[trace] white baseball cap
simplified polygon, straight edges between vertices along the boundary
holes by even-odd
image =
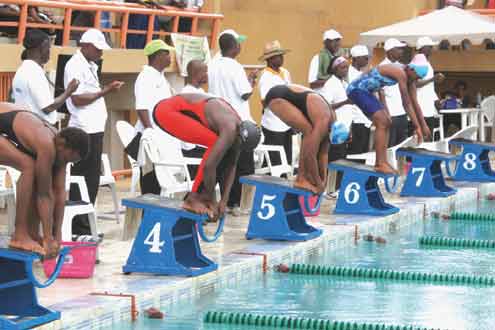
[[[367,47],[363,45],[356,45],[352,47],[350,51],[351,57],[358,57],[365,56],[369,56],[369,52]]]
[[[416,49],[419,50],[422,48],[426,46],[434,46],[438,45],[438,42],[433,41],[430,37],[425,36],[425,37],[419,37],[416,43]]]
[[[235,39],[240,43],[246,40],[247,38],[247,36],[238,34],[235,30],[231,29],[226,29],[219,34],[218,38],[225,34],[229,34],[233,36],[234,36]]]
[[[105,37],[102,32],[98,30],[93,28],[88,30],[81,36],[80,43],[89,43],[94,45],[97,49],[102,50],[108,50],[112,48],[107,44]]]
[[[341,39],[343,38],[341,34],[335,30],[333,29],[325,31],[323,35],[323,39],[324,41],[328,39],[328,40],[332,40]]]
[[[388,51],[394,48],[399,48],[407,46],[407,44],[399,41],[398,39],[394,38],[390,38],[385,41],[384,48],[385,51]]]

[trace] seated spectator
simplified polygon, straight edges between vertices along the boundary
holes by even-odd
[[[174,6],[180,8],[200,10],[204,3],[204,0],[166,0],[164,1],[168,4],[166,5]],[[178,32],[190,32],[192,27],[192,18],[188,17],[181,17],[179,21],[179,27]]]
[[[10,4],[0,4],[0,21],[15,22],[19,21],[20,12],[20,8],[18,5]],[[28,22],[41,23],[53,23],[52,15],[50,13],[39,10],[37,7],[31,6],[28,9]],[[16,27],[1,27],[0,32],[5,34],[8,36],[16,36],[18,28]],[[54,30],[49,30],[50,34],[52,34]]]
[[[128,29],[133,30],[138,30],[147,31],[148,25],[149,16],[141,14],[130,14],[129,16]],[[129,49],[144,49],[146,42],[146,34],[134,34],[128,33],[127,37],[126,46]],[[154,31],[159,31],[159,22],[157,18],[155,18],[153,23]],[[138,3],[143,4],[147,6],[147,4],[142,1],[138,0],[125,0],[125,2],[130,3]],[[157,36],[153,36],[154,39]]]
[[[473,106],[473,102],[471,101],[471,97],[467,94],[467,90],[468,86],[466,82],[462,80],[460,80],[455,83],[455,87],[456,94],[458,101],[462,108],[468,108],[472,106]]]

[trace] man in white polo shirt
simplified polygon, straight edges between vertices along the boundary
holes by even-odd
[[[342,36],[339,32],[333,29],[331,29],[324,32],[323,37],[323,42],[324,46],[320,53],[314,56],[311,61],[308,76],[308,81],[310,88],[316,91],[321,91],[325,83],[331,76],[328,72],[328,67],[331,59],[336,56],[340,55],[340,51]]]
[[[137,159],[138,150],[142,134],[145,129],[157,127],[153,119],[153,111],[156,104],[162,100],[171,97],[173,93],[169,83],[165,77],[163,72],[171,63],[171,52],[175,49],[162,40],[156,39],[148,43],[143,50],[144,54],[148,59],[148,64],[144,66],[137,78],[134,86],[135,102],[138,120],[135,126],[136,132],[136,136],[126,148],[126,151],[132,158]],[[142,194],[150,193],[160,195],[161,189],[154,170],[143,175],[143,171],[140,172],[140,185]]]
[[[267,62],[267,66],[262,72],[259,81],[259,90],[261,99],[263,102],[266,95],[272,87],[279,85],[287,85],[291,83],[291,77],[289,71],[282,66],[284,62],[284,55],[291,50],[281,48],[281,43],[277,40],[266,44],[263,54],[258,60]],[[291,164],[292,158],[292,133],[290,127],[283,122],[275,115],[271,111],[268,107],[265,107],[261,121],[262,128],[265,139],[263,144],[270,145],[278,145],[283,146],[287,157],[287,161]],[[282,163],[278,152],[270,152],[270,158],[272,165],[278,165]]]
[[[119,89],[124,83],[116,80],[102,88],[98,76],[98,67],[95,62],[99,61],[104,50],[110,49],[102,32],[96,29],[90,29],[82,35],[80,42],[80,48],[66,64],[64,72],[64,85],[66,89],[70,81],[77,79],[80,83],[76,91],[66,102],[70,117],[68,126],[80,128],[88,134],[90,139],[90,150],[87,157],[73,166],[70,172],[74,175],[84,176],[87,186],[90,200],[93,205],[96,200],[99,184],[101,169],[101,158],[104,132],[107,116],[107,111],[104,96]],[[78,217],[73,222],[73,233],[79,235],[90,234],[89,225],[86,217]],[[70,200],[80,200],[79,192],[71,187],[70,194]]]
[[[389,142],[388,146],[392,147],[400,143],[408,137],[408,118],[403,105],[401,95],[398,84],[392,86],[388,86],[383,88],[385,98],[380,100],[388,111],[392,119],[392,123],[389,134]],[[386,57],[379,65],[399,63],[399,59],[401,58],[405,44],[394,38],[389,38],[384,45],[384,49],[386,52]]]
[[[12,85],[13,97],[16,104],[27,108],[49,123],[55,125],[58,120],[57,109],[63,105],[68,97],[77,89],[79,82],[75,79],[70,81],[65,91],[56,98],[54,98],[45,72],[43,66],[49,61],[51,45],[49,35],[40,30],[35,29],[28,30],[23,41],[24,49],[21,56],[22,62],[13,79]]]
[[[434,70],[429,61],[434,47],[438,44],[429,37],[422,37],[417,40],[416,49],[419,54],[424,54],[428,62],[428,72],[425,77],[426,78],[417,81],[417,100],[423,112],[424,118],[432,133],[436,125],[436,119],[437,111],[440,106],[438,101],[439,99],[435,91],[435,83],[442,83],[445,79],[444,75],[440,73],[435,74]]]
[[[255,83],[257,71],[252,72],[248,77],[241,64],[236,59],[241,50],[240,43],[247,38],[230,29],[222,32],[219,41],[221,56],[212,60],[208,66],[208,80],[209,92],[226,100],[234,109],[242,120],[254,122],[250,112],[248,99],[251,97]],[[254,158],[252,151],[242,151],[240,154],[234,182],[232,187],[227,205],[229,211],[235,215],[240,214],[239,209],[242,185],[239,182],[239,177],[245,175],[249,175],[254,173]]]

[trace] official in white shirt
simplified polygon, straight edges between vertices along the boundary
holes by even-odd
[[[403,106],[402,100],[398,84],[395,85],[384,87],[383,90],[385,98],[380,100],[385,106],[392,119],[392,123],[389,134],[389,142],[388,146],[392,147],[400,143],[408,137],[408,118],[405,110]],[[386,57],[379,65],[399,63],[399,59],[401,58],[405,44],[394,38],[389,38],[384,45],[384,49],[386,52]]]
[[[91,203],[95,203],[98,191],[101,169],[101,159],[104,133],[107,116],[107,111],[104,96],[112,92],[118,91],[124,82],[115,81],[103,87],[100,84],[98,73],[98,66],[95,62],[99,61],[104,50],[110,49],[102,32],[96,29],[90,29],[82,35],[80,42],[80,48],[66,64],[64,72],[64,85],[66,90],[71,80],[76,79],[80,82],[76,91],[66,102],[70,117],[68,126],[80,128],[88,134],[90,139],[90,150],[88,156],[73,166],[70,172],[74,175],[84,176],[86,182]],[[73,222],[73,234],[82,235],[90,234],[89,225],[86,217],[78,217]],[[70,194],[70,200],[80,200],[79,192],[71,187]]]
[[[157,39],[149,42],[145,47],[143,51],[148,60],[148,64],[144,65],[136,80],[134,87],[135,103],[138,119],[135,126],[136,131],[136,135],[125,149],[125,150],[133,159],[137,159],[141,137],[144,130],[150,128],[157,128],[156,124],[153,119],[153,111],[156,104],[163,99],[171,97],[173,93],[168,81],[164,75],[164,71],[171,63],[170,53],[175,49],[162,40]],[[145,174],[141,171],[140,181],[141,193],[145,194],[149,193],[159,195],[161,192],[161,188],[156,177],[156,172],[153,170]]]
[[[348,85],[347,79],[349,67],[348,61],[343,56],[331,58],[329,66],[329,73],[332,76],[327,80],[320,93],[335,111],[338,122],[344,123],[350,131],[353,118],[354,106],[352,105],[347,96],[346,90]],[[346,158],[347,154],[348,142],[340,144],[330,144],[328,155],[328,161],[334,161]],[[342,176],[340,172],[337,176],[336,189],[339,189]]]
[[[57,109],[63,105],[68,97],[76,90],[79,84],[76,79],[70,81],[65,91],[56,98],[53,97],[53,92],[50,88],[49,82],[43,67],[49,61],[51,45],[49,35],[40,30],[34,29],[27,32],[23,42],[24,49],[21,56],[23,61],[21,65],[17,70],[12,83],[12,91],[15,104],[24,107],[38,115],[38,116],[54,126],[58,120]]]
[[[235,31],[230,30],[229,32],[224,31],[219,40],[219,44],[222,56],[212,60],[208,66],[208,80],[209,92],[217,96],[221,97],[230,104],[240,117],[242,121],[254,121],[251,115],[248,100],[252,95],[257,73],[255,70],[248,77],[241,64],[235,60],[241,50],[240,46],[241,38]],[[240,214],[239,209],[242,187],[238,180],[240,176],[254,174],[254,160],[252,151],[243,151],[240,153],[236,175],[227,205],[229,211],[235,215]]]
[[[435,83],[442,83],[445,79],[444,75],[440,73],[435,74],[434,70],[429,60],[432,54],[433,49],[438,43],[433,41],[430,37],[422,37],[417,40],[416,47],[418,54],[424,54],[428,62],[428,72],[424,79],[419,80],[416,84],[417,88],[417,100],[423,112],[423,115],[427,125],[432,133],[434,128],[438,125],[436,116],[441,105],[440,104],[439,99],[435,91]]]
[[[202,87],[208,83],[208,66],[203,61],[197,60],[191,60],[187,65],[187,76],[185,80],[186,84],[181,90],[181,94],[187,93],[198,94],[207,94]],[[202,158],[206,150],[206,148],[182,141],[181,142],[182,152],[185,157],[194,158]],[[195,177],[199,166],[195,165],[188,165],[188,170],[192,178]]]
[[[282,66],[284,62],[284,55],[291,50],[281,48],[280,42],[278,40],[266,43],[263,54],[258,60],[267,62],[267,67],[262,71],[258,85],[262,103],[266,95],[272,87],[279,85],[286,85],[291,84],[291,77],[289,71]],[[264,136],[264,144],[269,145],[278,145],[283,146],[286,154],[288,163],[291,164],[292,158],[292,131],[289,126],[283,122],[267,107],[265,106],[261,120],[261,124]],[[272,165],[280,165],[281,161],[279,153],[271,152],[270,157]]]
[[[353,116],[351,128],[352,140],[348,148],[348,154],[361,154],[369,151],[370,128],[372,123],[357,106],[353,106]],[[349,67],[347,81],[350,83],[361,76],[365,71],[367,73],[369,61],[369,52],[367,47],[363,45],[356,45],[352,47],[350,51],[352,63]]]

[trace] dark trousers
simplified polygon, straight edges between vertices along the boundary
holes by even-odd
[[[283,146],[287,157],[288,164],[291,165],[292,163],[292,131],[290,130],[283,132],[278,132],[272,131],[262,127],[262,130],[265,138],[263,143],[266,145],[276,145]],[[269,152],[269,154],[272,165],[280,165],[281,163],[280,154],[277,152]]]
[[[240,206],[241,195],[242,189],[242,184],[238,181],[241,176],[254,174],[254,157],[252,151],[248,152],[241,151],[237,165],[235,178],[232,186],[228,201],[227,206],[230,207]]]
[[[160,195],[161,191],[161,188],[156,177],[156,174],[154,169],[143,176],[143,170],[141,167],[140,176],[140,186],[142,194],[153,194]],[[126,147],[124,150],[132,159],[137,159],[138,154],[139,150],[139,146],[142,135],[141,133],[137,133],[136,135]]]
[[[408,137],[408,124],[407,115],[398,116],[392,117],[392,124],[390,128],[389,135],[389,142],[388,147],[392,147],[398,145]]]
[[[351,126],[352,141],[349,145],[348,152],[350,154],[359,154],[368,152],[369,150],[370,128],[362,124],[353,123]]]
[[[329,150],[328,153],[328,161],[330,162],[335,161],[341,159],[345,159],[347,155],[347,151],[348,147],[347,143],[343,143],[341,144],[330,144]],[[335,189],[336,188],[337,191],[340,187],[340,185],[342,178],[342,173],[343,172],[339,171],[337,173]]]
[[[99,187],[101,171],[101,160],[103,144],[103,139],[104,133],[96,133],[94,134],[89,134],[90,145],[89,152],[86,158],[75,164],[71,169],[71,175],[80,176],[84,176],[87,187],[90,201],[94,205],[95,203]],[[91,234],[87,216],[76,216],[73,221],[73,225],[72,230],[74,235],[87,235]],[[73,185],[71,185],[69,196],[70,201],[81,201],[81,196],[79,190]]]

